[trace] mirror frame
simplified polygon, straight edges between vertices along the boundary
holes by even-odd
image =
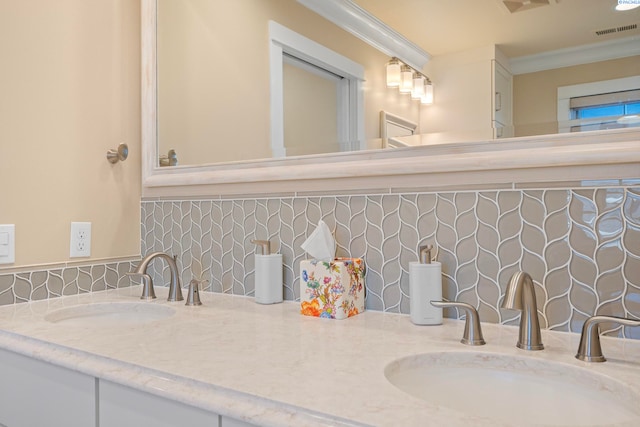
[[[396,186],[451,185],[451,174],[506,171],[515,176],[514,169],[544,170],[544,181],[597,178],[588,166],[626,165],[626,169],[617,167],[615,179],[640,178],[640,143],[640,128],[566,134],[547,135],[472,142],[442,143],[404,148],[315,155],[276,159],[269,159],[194,166],[159,167],[157,144],[157,73],[156,50],[157,0],[141,0],[141,124],[142,176],[143,197],[198,194],[233,194],[252,193],[273,194],[277,192],[303,189],[307,191],[322,190],[378,188]],[[494,173],[491,178],[484,178],[488,182],[503,182],[505,178],[500,178]],[[567,175],[559,166],[574,167],[575,173]],[[478,183],[477,177],[466,178],[468,183]],[[380,178],[372,184],[364,179]],[[189,191],[184,189],[189,186],[200,189]],[[457,179],[456,184],[465,183]]]

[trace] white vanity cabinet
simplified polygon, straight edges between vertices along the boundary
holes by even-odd
[[[46,426],[85,427],[95,425],[95,399],[96,381],[93,377],[4,350],[0,349],[0,424],[9,427],[23,427]]]
[[[173,401],[104,380],[99,380],[99,427],[180,427],[184,426],[195,427],[220,427],[219,415]]]
[[[108,381],[99,379],[6,350],[0,348],[0,427],[29,427],[44,426],[89,427],[95,426],[106,427],[255,427],[255,425],[229,418],[197,408]]]

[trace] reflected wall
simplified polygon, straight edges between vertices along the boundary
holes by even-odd
[[[553,134],[558,132],[557,113],[557,87],[640,75],[640,56],[633,56],[624,58],[581,65],[518,75],[514,76],[514,116],[515,136],[521,136]]]
[[[383,109],[417,122],[421,104],[386,87],[385,65],[389,58],[377,50],[304,7],[295,0],[248,0],[226,1],[196,0],[158,0],[158,82],[159,154],[165,153],[171,148],[175,148],[181,165],[212,163],[265,158],[271,157],[270,141],[268,21],[272,20],[362,65],[365,70],[364,95],[365,101],[365,139],[370,140],[379,139],[369,148],[381,148],[379,132],[379,113]]]

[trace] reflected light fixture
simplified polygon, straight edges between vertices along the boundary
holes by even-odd
[[[426,80],[424,76],[418,73],[413,73],[413,84],[411,92],[411,98],[417,100],[421,99],[425,93],[425,80]]]
[[[399,87],[401,80],[401,64],[399,60],[394,57],[387,63],[386,68],[386,73],[387,87],[390,88]]]
[[[401,70],[401,81],[399,89],[400,93],[411,93],[413,85],[413,72],[411,68],[407,65],[402,65]]]
[[[412,99],[416,100],[420,100],[422,104],[433,104],[433,85],[430,79],[425,75],[402,61],[396,57],[392,57],[390,61],[386,64],[386,79],[388,88],[398,88],[400,93],[410,94]]]
[[[434,100],[434,95],[433,86],[432,82],[428,80],[425,85],[424,88],[424,94],[421,99],[421,103],[427,105],[433,104]]]

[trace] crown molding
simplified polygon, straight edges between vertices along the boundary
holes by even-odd
[[[417,70],[421,70],[431,57],[431,55],[386,24],[350,0],[297,0],[299,3],[367,43],[373,47],[391,57],[396,57]]]
[[[511,58],[510,63],[511,72],[515,75],[547,70],[585,64],[627,57],[631,56],[640,55],[640,37],[635,36],[625,38],[575,47],[545,52],[533,55]]]

